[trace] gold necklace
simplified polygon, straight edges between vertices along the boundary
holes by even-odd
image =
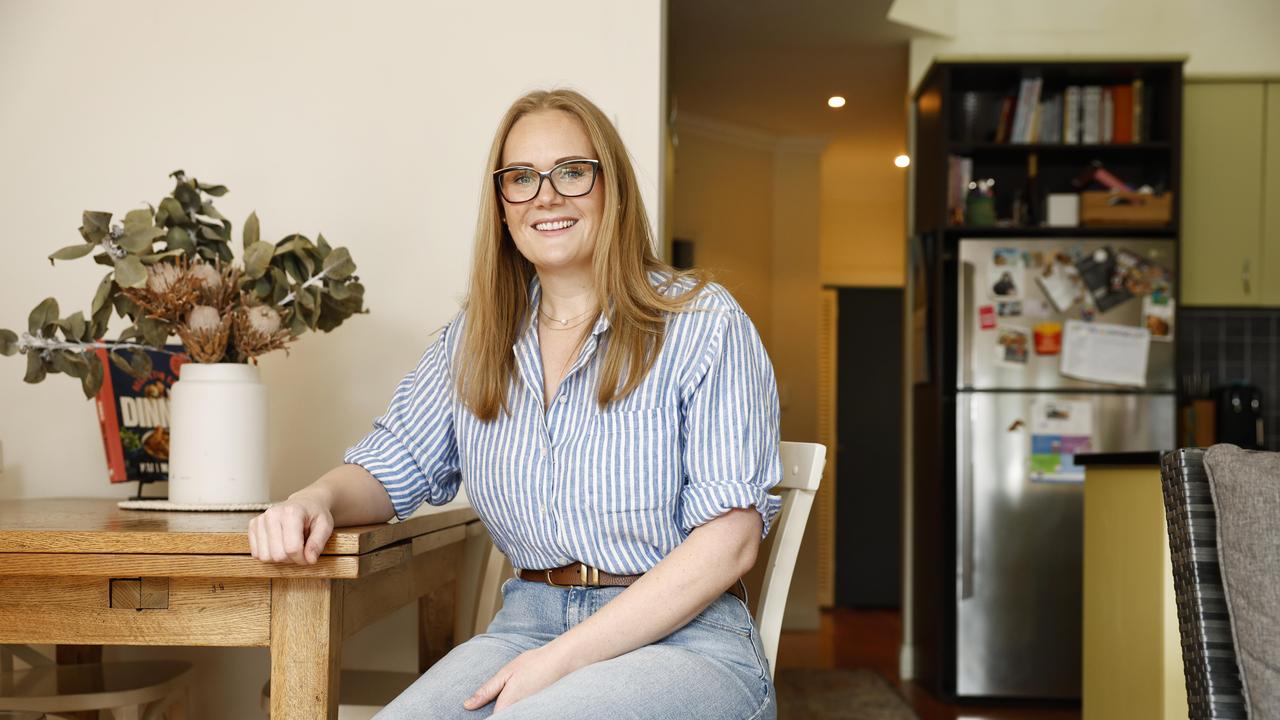
[[[548,330],[559,331],[573,329],[581,326],[592,319],[585,314],[576,317],[583,318],[571,325],[563,325],[569,320],[562,321],[545,316],[554,321],[562,323],[559,327],[544,322],[543,327]]]
[[[569,322],[584,317],[593,311],[593,309],[589,309],[578,315],[565,319],[554,318],[543,310],[541,304],[539,304],[539,311],[541,315],[547,319],[559,324],[562,330]]]

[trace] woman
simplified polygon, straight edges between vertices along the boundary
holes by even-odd
[[[697,274],[677,273],[655,258],[635,175],[617,131],[597,107],[575,91],[533,92],[517,100],[502,120],[491,149],[467,303],[396,389],[389,408],[338,467],[251,522],[250,543],[255,558],[314,564],[333,527],[407,518],[422,502],[448,503],[465,478],[470,500],[496,543],[519,571],[503,588],[503,607],[485,632],[451,650],[378,717],[485,718],[494,711],[511,718],[773,718],[777,711],[770,674],[738,580],[750,567],[780,503],[767,492],[779,480],[777,391],[771,365],[752,323],[726,291]]]

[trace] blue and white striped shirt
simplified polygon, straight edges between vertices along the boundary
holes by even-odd
[[[497,545],[517,569],[544,569],[581,561],[613,574],[638,574],[650,569],[686,538],[692,529],[735,508],[754,508],[761,514],[766,536],[781,502],[768,492],[780,479],[778,398],[773,368],[753,323],[726,289],[713,283],[703,289],[687,311],[669,314],[665,342],[652,369],[633,393],[601,410],[596,401],[597,380],[609,338],[609,320],[602,314],[545,412],[542,367],[536,327],[540,288],[536,275],[530,286],[531,313],[514,348],[517,370],[508,389],[510,412],[483,424],[460,401],[454,387],[455,354],[465,313],[459,313],[428,348],[416,368],[399,383],[386,413],[376,420],[372,431],[344,454],[344,462],[363,466],[386,487],[399,519],[407,518],[423,501],[437,505],[449,502],[465,479],[469,499]],[[651,272],[650,280],[658,285],[665,276]],[[668,289],[673,295],[689,285]]]

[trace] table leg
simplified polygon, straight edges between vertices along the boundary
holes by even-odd
[[[333,581],[319,578],[277,578],[272,580],[271,625],[271,720],[292,720],[296,718],[337,718],[342,632],[342,595]]]
[[[102,663],[103,649],[101,645],[55,645],[55,662],[59,665],[72,665]],[[98,716],[97,711],[66,712],[66,717],[72,720],[96,720]],[[104,679],[99,675],[95,680],[98,687],[89,689],[103,690]],[[82,693],[85,689],[79,689]]]
[[[458,583],[456,579],[438,587],[419,598],[418,630],[419,634],[418,661],[418,672],[423,673],[451,650],[454,645],[454,617]]]

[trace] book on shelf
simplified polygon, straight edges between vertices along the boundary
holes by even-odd
[[[1063,123],[1063,142],[1067,144],[1079,144],[1081,137],[1081,87],[1073,85],[1066,88],[1063,97],[1064,114]]]
[[[973,173],[973,158],[951,155],[948,158],[948,224],[955,225],[963,223],[967,197]]]
[[[1101,126],[1100,119],[1102,104],[1102,88],[1098,86],[1084,86],[1082,90],[1082,99],[1081,144],[1096,144],[1100,142],[1101,134]]]
[[[1112,87],[1111,92],[1113,104],[1112,143],[1134,143],[1134,110],[1133,101],[1134,89],[1132,85],[1120,84]]]
[[[178,378],[178,369],[189,360],[181,345],[165,345],[166,352],[151,350],[132,350],[109,355],[107,349],[99,348],[95,351],[104,366],[103,383],[95,399],[103,440],[110,483],[164,481],[168,479],[169,439],[169,389]],[[151,371],[139,377],[124,369],[135,352],[145,353],[151,360]]]
[[[1113,92],[1111,87],[1104,87],[1102,90],[1102,97],[1099,121],[1100,125],[1100,142],[1104,144],[1114,143],[1115,106]]]

